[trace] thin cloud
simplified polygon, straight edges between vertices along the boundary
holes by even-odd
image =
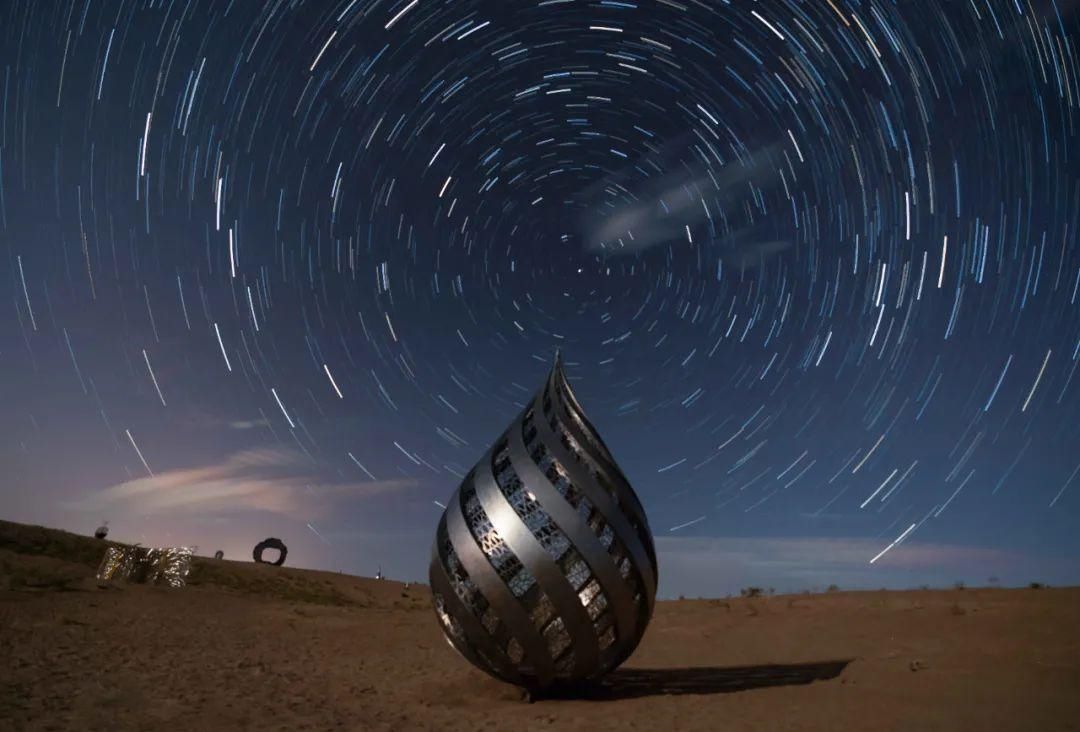
[[[751,186],[761,189],[775,184],[779,179],[781,145],[777,143],[766,145],[714,171],[705,172],[699,162],[689,166],[675,159],[676,154],[685,154],[688,140],[684,139],[669,145],[659,153],[662,168],[674,171],[653,181],[635,181],[631,172],[641,166],[632,166],[609,175],[587,193],[599,199],[617,190],[624,200],[605,216],[588,215],[584,221],[586,251],[614,256],[636,254],[655,247],[668,244],[689,245],[686,230],[702,224],[709,216],[703,203],[735,210],[751,192]],[[728,243],[732,250],[724,253],[738,266],[749,269],[764,257],[789,248],[789,243],[767,239],[758,226],[747,226],[732,234]]]
[[[113,514],[117,512],[145,515],[177,511],[204,514],[217,514],[248,510],[265,511],[289,516],[299,514],[315,517],[330,515],[340,504],[415,487],[417,481],[409,479],[357,482],[325,481],[312,473],[311,464],[296,453],[276,449],[259,449],[239,452],[218,463],[200,467],[172,470],[114,485],[68,503],[63,507],[74,510]]]
[[[268,426],[269,422],[265,419],[259,419],[255,420],[243,420],[233,421],[229,423],[229,428],[236,430],[248,430]]]

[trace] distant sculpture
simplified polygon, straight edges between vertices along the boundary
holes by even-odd
[[[98,580],[122,580],[127,582],[160,585],[176,588],[184,587],[190,570],[191,561],[194,551],[192,547],[178,547],[156,548],[120,545],[108,547],[99,566],[96,576]]]
[[[222,560],[224,558],[224,554],[223,550],[217,550],[214,555],[214,559],[218,560]]]
[[[253,553],[253,558],[255,562],[272,564],[275,566],[281,566],[285,561],[287,554],[287,548],[283,542],[279,539],[270,537],[264,540],[255,546]],[[275,549],[279,551],[279,557],[273,562],[267,562],[262,559],[262,554],[267,549]]]
[[[104,540],[108,533],[108,522],[104,521],[95,531],[94,535],[96,539],[100,540]]]
[[[429,573],[436,613],[447,640],[463,657],[492,676],[531,689],[603,676],[623,662],[637,646],[653,613],[657,581],[657,566],[653,541],[642,506],[609,451],[585,415],[565,378],[561,360],[558,356],[544,386],[469,473],[449,500],[437,530]]]

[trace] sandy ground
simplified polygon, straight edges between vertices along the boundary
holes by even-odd
[[[581,698],[523,702],[519,692],[472,669],[447,646],[438,629],[425,587],[243,563],[205,561],[200,584],[179,590],[130,585],[100,587],[83,565],[9,551],[0,545],[0,729],[25,730],[662,730],[1080,730],[1080,589],[871,592],[661,602],[638,653],[603,685]]]

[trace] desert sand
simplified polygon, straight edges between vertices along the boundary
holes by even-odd
[[[96,582],[92,574],[106,544],[60,532],[0,522],[0,730],[662,730],[1080,730],[1080,588],[883,591],[659,602],[645,639],[629,662],[600,685],[569,697],[524,701],[520,691],[489,678],[460,659],[440,635],[426,587],[327,573],[199,558],[184,589]]]

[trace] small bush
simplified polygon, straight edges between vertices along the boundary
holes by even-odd
[[[827,589],[827,592],[838,592],[840,588],[835,584],[830,584]]]
[[[962,581],[956,581],[954,584],[954,589],[959,590],[964,590],[965,588],[965,583]]]
[[[1028,585],[1030,589],[1043,589],[1046,585],[1040,582],[1032,582]]]
[[[763,589],[760,587],[752,586],[750,587],[742,588],[740,591],[740,597],[748,598],[760,597],[763,593]]]

